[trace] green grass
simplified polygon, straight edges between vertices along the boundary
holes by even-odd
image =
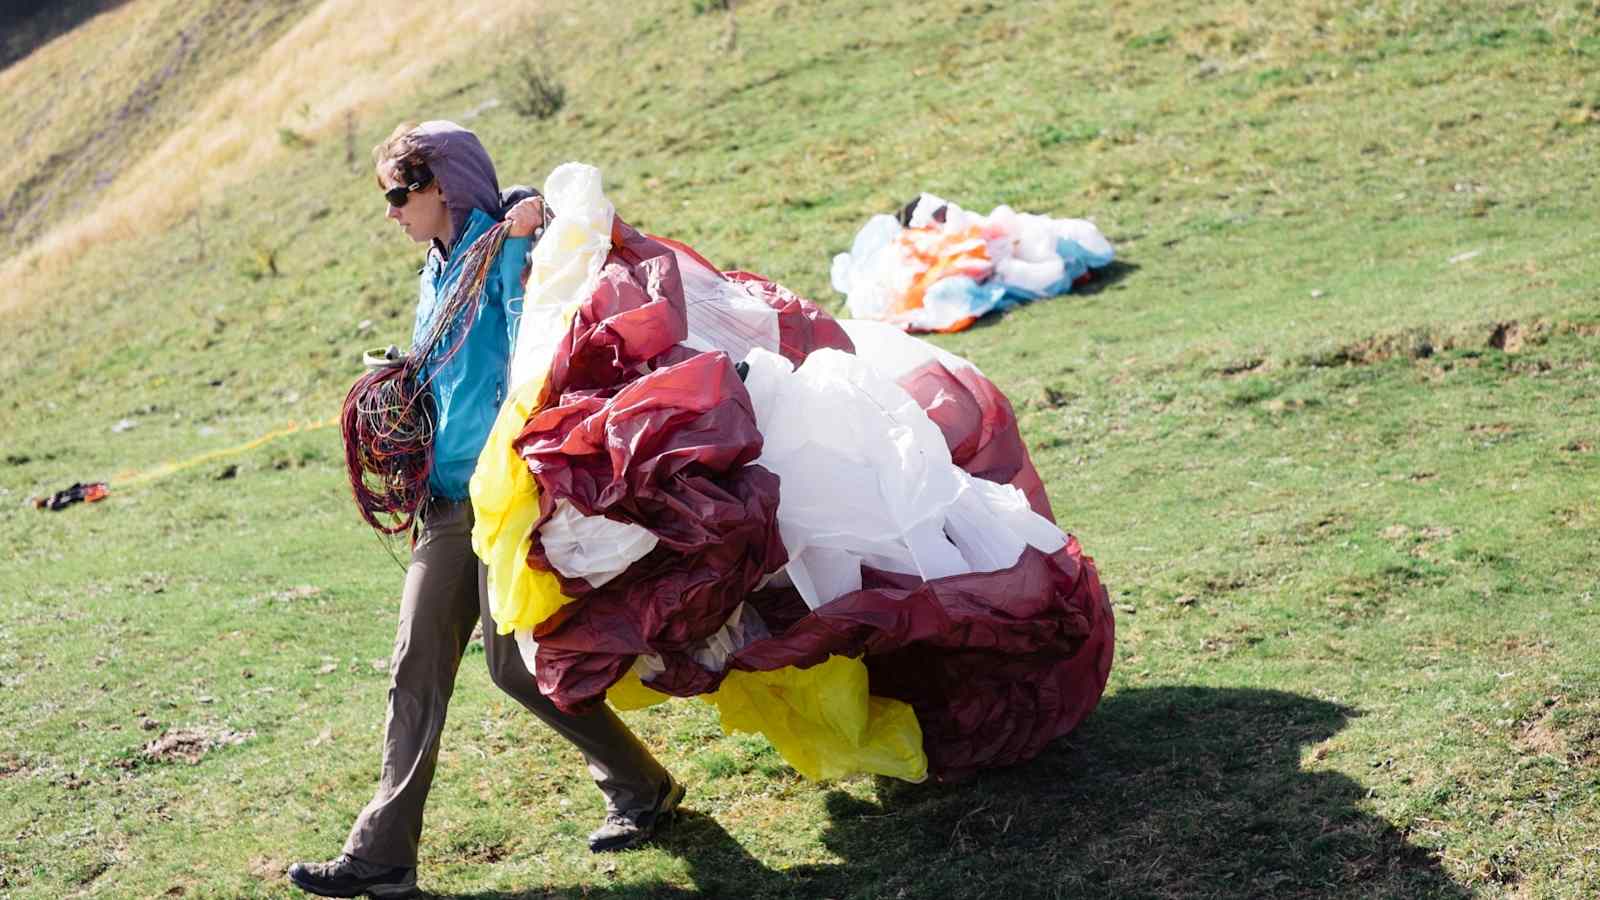
[[[1082,728],[1032,763],[955,786],[803,782],[758,737],[722,735],[706,706],[680,701],[629,718],[690,789],[687,815],[650,850],[600,860],[582,848],[601,807],[577,757],[489,685],[478,650],[464,660],[423,841],[422,886],[446,897],[1592,897],[1600,888],[1600,666],[1595,660],[1600,375],[1592,241],[1600,40],[1588,5],[1481,2],[1190,4],[768,2],[739,3],[733,50],[724,13],[697,14],[689,0],[645,0],[596,23],[579,4],[553,3],[540,21],[567,106],[543,124],[494,106],[471,119],[510,180],[535,180],[567,158],[600,164],[622,216],[834,305],[826,265],[865,219],[928,189],[964,204],[1093,217],[1118,246],[1122,264],[1095,290],[1026,307],[939,342],[979,364],[1011,395],[1061,521],[1097,560],[1118,610],[1118,654],[1106,700]],[[324,140],[287,150],[284,167],[203,204],[179,229],[97,251],[26,286],[39,300],[4,318],[0,546],[0,896],[290,896],[280,872],[290,860],[331,856],[374,784],[400,571],[350,508],[336,432],[312,429],[115,492],[105,504],[42,515],[24,498],[82,479],[145,471],[333,414],[365,347],[407,335],[417,254],[385,224],[370,175]],[[358,125],[367,145],[402,118],[460,117],[503,95],[500,39],[477,57],[440,61],[431,88]],[[142,761],[145,743],[177,727],[250,735],[191,764]]]

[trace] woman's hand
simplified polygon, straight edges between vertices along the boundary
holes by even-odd
[[[523,237],[536,236],[542,232],[545,222],[546,208],[541,197],[529,197],[518,202],[506,213],[505,220],[509,226],[508,236],[513,237]]]

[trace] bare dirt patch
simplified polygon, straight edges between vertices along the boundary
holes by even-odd
[[[1422,332],[1406,332],[1398,334],[1378,335],[1338,347],[1331,351],[1315,354],[1304,359],[1304,363],[1315,368],[1371,365],[1399,357],[1414,359],[1425,359],[1431,357],[1440,349],[1453,349],[1453,342],[1443,344],[1430,334]]]
[[[1560,757],[1565,757],[1568,752],[1568,742],[1555,725],[1551,712],[1527,725],[1517,737],[1517,745],[1530,752]]]
[[[1261,371],[1265,364],[1265,359],[1256,357],[1227,364],[1220,368],[1219,373],[1224,377],[1231,377]]]
[[[504,844],[497,843],[484,844],[465,849],[461,855],[464,860],[479,864],[491,864],[499,862],[509,854],[509,850]]]
[[[1521,727],[1514,739],[1515,743],[1527,752],[1548,755],[1563,759],[1575,765],[1590,766],[1600,762],[1600,712],[1590,704],[1580,703],[1573,708],[1562,698],[1550,698],[1545,701],[1548,706],[1539,716]]]
[[[254,730],[241,732],[228,729],[182,728],[168,731],[145,745],[138,754],[138,761],[150,763],[179,763],[196,764],[209,752],[220,747],[238,745],[255,736]]]
[[[1600,336],[1600,323],[1539,319],[1525,322],[1516,320],[1487,323],[1464,323],[1436,328],[1416,328],[1379,334],[1300,358],[1299,363],[1316,368],[1371,365],[1397,358],[1425,361],[1444,351],[1489,348],[1509,354],[1517,354],[1531,347],[1544,344],[1554,337],[1570,335],[1585,338]],[[1547,364],[1515,367],[1518,374],[1540,374],[1551,367]],[[1477,364],[1472,360],[1456,360],[1451,364],[1472,366]]]
[[[251,875],[259,879],[276,883],[284,878],[289,865],[286,861],[272,857],[256,856],[247,861],[247,869]]]
[[[1496,324],[1490,335],[1488,342],[1489,346],[1507,353],[1517,353],[1523,348],[1524,340],[1523,327],[1515,321]]]
[[[1415,529],[1403,524],[1394,524],[1382,530],[1379,535],[1398,549],[1406,549],[1409,554],[1416,558],[1428,558],[1436,545],[1453,537],[1456,533],[1455,529],[1448,526],[1430,525]]]
[[[1600,502],[1590,499],[1579,504],[1556,509],[1553,513],[1555,520],[1564,527],[1571,528],[1587,528],[1592,526],[1596,520],[1600,518]]]

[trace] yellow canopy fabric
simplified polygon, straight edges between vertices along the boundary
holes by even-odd
[[[475,518],[472,536],[473,550],[486,565],[491,609],[499,634],[533,628],[573,599],[564,595],[554,573],[533,568],[528,562],[534,525],[540,510],[538,484],[513,445],[537,403],[544,383],[542,377],[525,383],[514,390],[502,405],[472,476],[469,487]]]
[[[901,701],[868,695],[868,669],[860,659],[836,656],[807,670],[791,667],[765,672],[730,671],[717,691],[700,698],[717,707],[724,733],[749,732],[764,734],[789,764],[811,780],[833,779],[866,772],[920,783],[927,775],[927,759],[922,746],[922,734],[913,709]],[[613,706],[625,710],[644,708],[670,698],[649,688],[631,671],[606,694]]]
[[[765,672],[731,671],[718,690],[705,698],[719,709],[723,730],[759,732],[767,737],[787,762],[806,777],[817,781],[866,772],[917,782],[927,777],[927,759],[922,747],[922,733],[913,709],[901,701],[868,695],[868,670],[861,659],[835,656],[807,670],[791,667]]]

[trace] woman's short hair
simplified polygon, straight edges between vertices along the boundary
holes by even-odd
[[[381,172],[392,164],[399,173],[415,169],[428,163],[414,134],[419,125],[412,122],[404,122],[395,128],[388,138],[373,147],[373,160],[377,177],[381,188],[382,182]]]

